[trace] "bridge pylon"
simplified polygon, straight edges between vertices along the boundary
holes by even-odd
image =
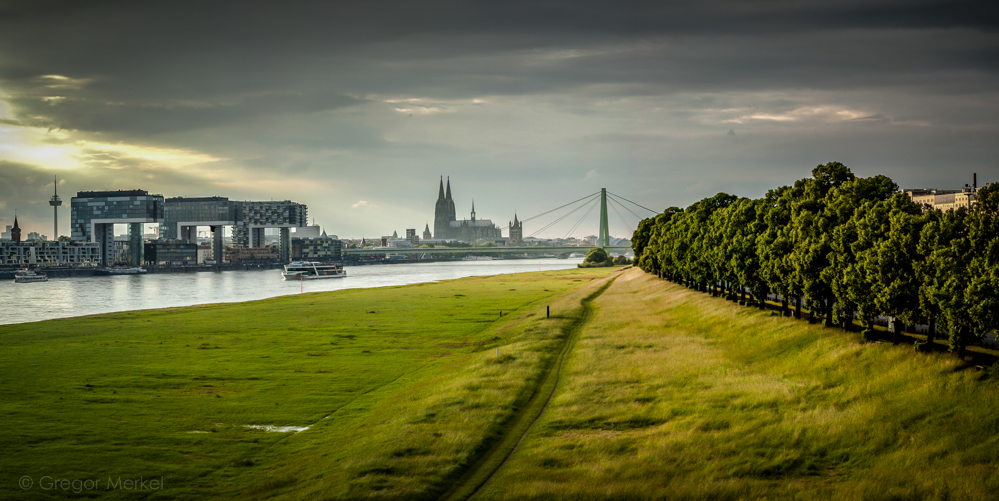
[[[607,211],[607,193],[606,188],[601,188],[599,230],[599,238],[597,244],[599,248],[604,248],[610,245],[609,240],[609,229]]]

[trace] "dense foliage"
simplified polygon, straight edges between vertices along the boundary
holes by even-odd
[[[763,308],[768,294],[780,295],[782,312],[790,314],[790,302],[794,301],[794,315],[801,318],[803,308],[811,312],[808,318],[850,329],[859,321],[869,335],[878,316],[886,317],[895,342],[905,325],[927,324],[930,344],[939,328],[947,333],[951,349],[961,357],[966,344],[999,326],[999,183],[978,190],[978,205],[944,212],[916,204],[887,176],[858,177],[837,161],[814,168],[812,176],[769,191],[764,198],[753,200],[720,193],[683,209],[672,207],[655,217],[641,221],[633,239],[635,264],[647,272],[707,292]]]
[[[609,267],[615,265],[615,260],[604,249],[597,247],[599,248],[594,248],[587,252],[587,253],[582,264],[578,265],[579,268]]]

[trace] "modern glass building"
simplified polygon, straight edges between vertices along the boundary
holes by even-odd
[[[224,254],[223,232],[225,226],[235,226],[237,218],[237,206],[225,197],[173,197],[165,200],[164,219],[160,234],[161,238],[168,239],[177,239],[196,242],[196,228],[201,225],[210,227],[212,234],[212,256],[217,262],[221,262]]]
[[[142,263],[143,246],[142,237],[144,223],[160,223],[164,215],[164,197],[160,195],[150,195],[146,190],[126,190],[122,191],[80,191],[71,200],[71,237],[73,241],[99,243],[101,248],[100,264],[105,267],[113,263],[114,239],[113,224],[128,224],[129,246],[129,263],[137,266]]]
[[[269,228],[280,228],[280,253],[282,261],[289,261],[291,257],[291,241],[289,228],[307,226],[307,205],[287,201],[275,201],[255,202],[251,201],[235,202],[237,219],[233,232],[233,245],[237,247],[252,248],[262,246],[264,239],[264,229]]]
[[[145,259],[148,264],[157,265],[196,265],[197,261],[198,247],[196,243],[178,240],[161,240],[145,243]]]
[[[66,242],[46,241],[8,242],[0,242],[0,266],[9,267],[17,267],[34,266],[43,267],[66,266],[98,266],[101,254],[99,244],[87,242]]]
[[[299,260],[329,262],[338,261],[342,261],[342,243],[339,239],[335,239],[328,237],[321,237],[317,238],[294,238],[292,241],[292,260]]]

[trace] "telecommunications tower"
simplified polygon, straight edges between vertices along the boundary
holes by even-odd
[[[58,207],[62,205],[62,201],[57,194],[57,177],[55,177],[54,194],[48,203],[53,207],[54,213],[54,220],[53,241],[58,241],[59,234],[58,233]]]

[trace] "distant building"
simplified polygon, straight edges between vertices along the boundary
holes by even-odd
[[[406,240],[410,241],[414,245],[418,245],[420,238],[416,233],[416,229],[406,229]]]
[[[317,238],[294,238],[292,241],[292,259],[297,260],[330,262],[342,260],[343,248],[341,240],[326,236],[325,231],[323,235]]]
[[[231,201],[225,197],[209,197],[176,197],[165,200],[165,208],[163,237],[196,241],[195,228],[201,226],[209,226],[212,232],[213,256],[222,256],[224,250],[223,229],[226,225],[232,227],[232,246],[241,248],[266,246],[265,233],[266,228],[280,228],[279,244],[284,260],[289,260],[291,240],[290,228],[296,228],[296,236],[318,236],[318,227],[307,226],[307,206],[291,201]]]
[[[435,208],[435,231],[433,237],[437,239],[453,239],[468,242],[501,238],[501,229],[496,227],[489,219],[477,219],[473,200],[470,219],[457,220],[449,179],[445,190],[442,177],[439,191],[439,195]]]
[[[43,235],[38,234],[40,233],[34,232],[29,232],[27,236],[28,241],[29,240],[34,240],[47,241],[47,236]]]
[[[194,265],[198,264],[199,250],[196,243],[185,240],[167,240],[163,239],[145,243],[144,246],[144,256],[146,264],[157,265]]]
[[[200,245],[199,243],[198,247],[197,264],[203,264],[207,261],[212,261],[212,250],[211,246],[207,245]]]
[[[310,226],[299,227],[295,228],[295,230],[292,235],[293,238],[320,238],[322,233],[319,225],[308,225]]]
[[[242,248],[231,248],[226,251],[226,261],[233,263],[269,263],[279,261],[281,257],[279,246],[268,246],[266,247]]]
[[[37,266],[42,267],[67,266],[96,266],[100,264],[101,248],[97,243],[44,241],[22,242],[5,241],[0,243],[0,266],[15,267]]]
[[[965,185],[961,190],[938,190],[933,188],[927,189],[912,189],[902,190],[916,203],[922,205],[928,205],[933,208],[944,211],[955,209],[962,207],[969,208],[973,207],[977,202],[977,172],[973,176],[973,183],[970,185]]]
[[[71,200],[71,239],[80,242],[94,242],[100,244],[102,254],[101,265],[107,266],[114,262],[114,240],[113,224],[127,224],[130,254],[127,259],[130,264],[139,265],[143,260],[142,228],[144,223],[160,223],[163,219],[164,199],[162,195],[150,195],[146,190],[129,190],[125,191],[80,191]]]
[[[15,214],[15,218],[13,226],[8,231],[10,238],[12,242],[17,243],[21,241],[21,232],[16,215]]]
[[[523,240],[523,223],[518,221],[516,213],[514,219],[509,225],[509,239],[510,245],[516,245],[520,244]]]
[[[432,234],[429,229],[429,225],[427,224],[424,231],[423,232],[422,239],[425,240],[430,240],[433,238]]]

